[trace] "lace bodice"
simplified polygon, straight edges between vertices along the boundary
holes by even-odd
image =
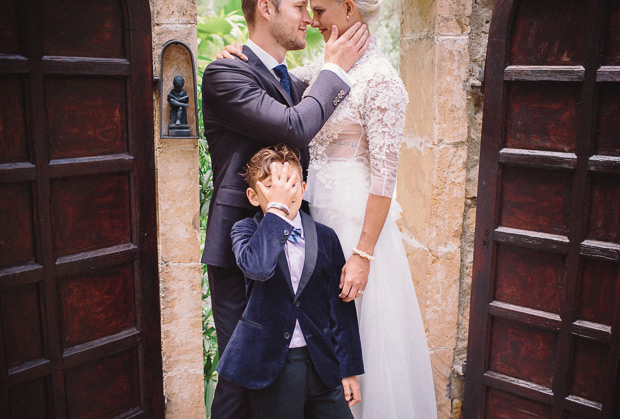
[[[395,187],[399,153],[405,121],[405,112],[408,101],[408,97],[403,84],[394,68],[378,49],[375,39],[371,39],[368,49],[348,73],[355,84],[346,98],[338,107],[324,126],[310,144],[310,167],[318,169],[331,162],[361,162],[370,167],[370,193],[391,198]],[[317,77],[323,64],[321,59],[313,64],[291,70],[295,76],[311,84]],[[318,179],[327,185],[331,180],[320,175],[324,171],[318,170]]]

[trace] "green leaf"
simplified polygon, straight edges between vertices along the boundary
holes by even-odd
[[[201,19],[197,26],[199,36],[204,35],[216,34],[223,35],[231,32],[232,26],[226,18],[217,16],[213,16],[207,17]]]

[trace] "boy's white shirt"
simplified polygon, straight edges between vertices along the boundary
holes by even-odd
[[[305,260],[305,237],[299,210],[293,221],[279,214],[274,214],[288,222],[292,228],[297,228],[301,229],[301,237],[298,243],[294,243],[288,240],[285,244],[285,252],[293,289],[296,294],[298,288]],[[289,347],[294,348],[306,346],[306,342],[298,320],[296,320],[296,323]]]

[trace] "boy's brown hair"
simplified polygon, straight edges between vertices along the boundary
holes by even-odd
[[[263,148],[254,155],[246,165],[246,169],[243,175],[249,187],[256,189],[257,182],[265,179],[271,175],[270,165],[274,162],[286,163],[287,161],[291,166],[295,166],[301,173],[301,165],[297,156],[291,149],[284,145],[281,144],[274,147]]]

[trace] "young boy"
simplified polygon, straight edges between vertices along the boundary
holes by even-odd
[[[311,216],[299,211],[305,190],[300,165],[295,154],[283,145],[274,149],[266,148],[254,155],[248,164],[245,177],[249,187],[246,193],[250,202],[262,210],[253,218],[247,218],[235,223],[231,233],[234,254],[239,267],[245,273],[248,304],[218,365],[218,374],[250,390],[254,418],[274,419],[281,418],[353,418],[349,408],[362,399],[356,375],[364,373],[355,304],[343,302],[339,297],[339,280],[345,261],[339,241],[333,230],[312,220]]]

